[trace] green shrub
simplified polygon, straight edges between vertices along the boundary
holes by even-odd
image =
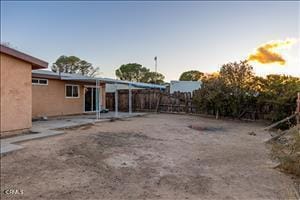
[[[193,100],[199,112],[221,116],[238,118],[242,117],[244,113],[253,113],[249,116],[253,118],[266,119],[275,122],[289,116],[295,112],[296,104],[297,92],[300,92],[300,78],[296,77],[281,75],[268,75],[266,78],[255,76],[252,66],[245,61],[224,64],[221,68],[219,74],[207,75],[202,78],[202,87],[194,93]],[[280,125],[278,128],[286,129],[296,122],[292,119],[291,121]]]

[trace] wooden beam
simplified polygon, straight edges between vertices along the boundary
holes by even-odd
[[[294,114],[288,117],[287,117],[284,119],[270,125],[270,126],[263,128],[263,130],[268,130],[277,126],[278,125],[291,119],[294,117],[295,117],[299,114],[298,113],[294,113]]]

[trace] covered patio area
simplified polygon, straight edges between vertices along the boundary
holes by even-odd
[[[125,116],[124,113],[120,112],[119,111],[118,88],[119,85],[124,85],[128,86],[128,114],[131,115],[135,115],[132,110],[132,89],[135,88],[152,89],[156,89],[165,90],[167,86],[161,85],[148,83],[134,82],[122,80],[118,80],[109,78],[91,77],[81,76],[74,76],[66,75],[64,76],[60,76],[61,80],[76,81],[86,82],[93,83],[96,90],[95,91],[95,95],[96,97],[94,101],[92,100],[93,107],[95,108],[92,113],[94,113],[97,120],[102,119],[102,115],[101,111],[106,109],[102,107],[101,108],[102,103],[106,99],[102,99],[100,94],[101,90],[100,83],[110,84],[114,85],[115,90],[114,95],[115,102],[114,109],[114,117],[117,118],[124,116]],[[107,116],[113,117],[113,116],[110,112],[108,115],[104,115],[104,119]]]

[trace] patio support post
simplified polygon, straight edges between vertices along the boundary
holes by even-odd
[[[117,83],[115,83],[115,117],[118,117],[118,92]]]
[[[96,107],[96,113],[95,111],[96,115],[96,120],[98,120],[98,114],[97,101],[97,90],[96,91],[96,105],[95,103]],[[95,88],[97,89],[97,79],[95,83]],[[92,91],[93,91],[93,90],[92,89]]]
[[[99,120],[100,118],[100,109],[99,100],[99,96],[100,90],[99,92],[100,89],[99,84],[99,80],[96,80],[96,120]]]
[[[132,113],[132,93],[131,84],[127,85],[129,86],[129,93],[128,98],[129,112],[130,116]]]
[[[100,81],[99,82],[99,120],[101,117],[102,103],[102,93]]]

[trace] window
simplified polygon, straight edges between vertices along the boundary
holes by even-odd
[[[48,84],[48,80],[44,79],[40,79],[39,82],[39,84],[47,85]]]
[[[48,80],[46,79],[44,79],[32,78],[32,84],[35,85],[48,85]]]
[[[38,84],[39,80],[38,82],[38,79],[32,79],[32,84]]]
[[[77,85],[66,85],[65,88],[65,94],[66,98],[79,98],[79,86]]]

